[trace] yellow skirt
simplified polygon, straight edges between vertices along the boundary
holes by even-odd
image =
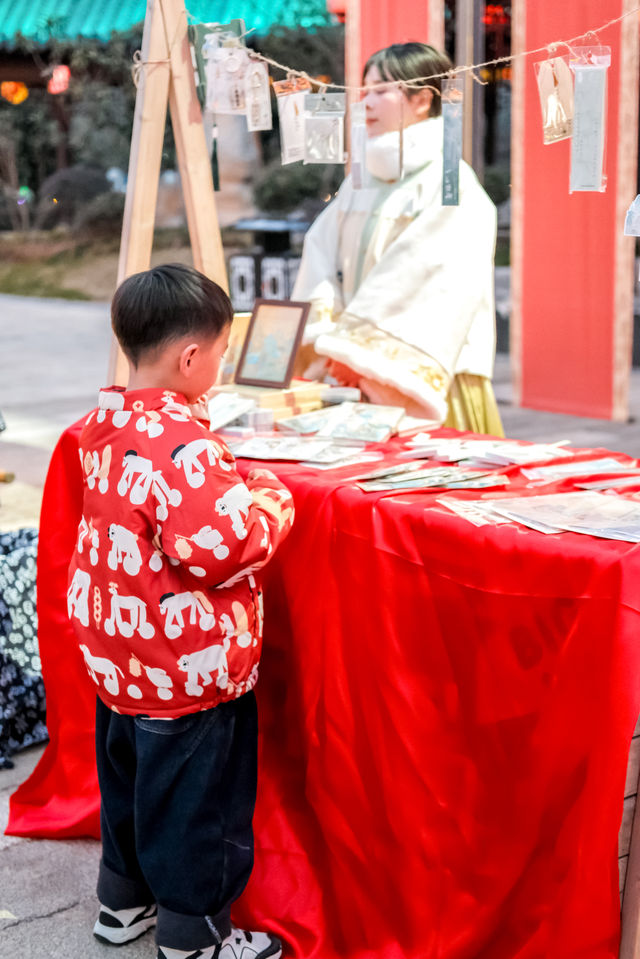
[[[503,437],[504,433],[491,381],[483,376],[467,373],[457,373],[454,378],[448,396],[448,413],[443,425],[464,431]]]

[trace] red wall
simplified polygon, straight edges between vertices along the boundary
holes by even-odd
[[[390,44],[414,40],[431,43],[442,48],[444,43],[444,0],[350,0],[346,0],[346,61],[347,83],[353,86],[360,85],[363,65],[372,53]]]
[[[543,145],[540,108],[533,64],[545,54],[525,58],[518,66],[520,82],[515,85],[514,114],[513,189],[522,191],[519,199],[514,198],[514,255],[512,263],[515,284],[513,358],[519,373],[520,400],[523,406],[589,416],[622,418],[626,411],[626,372],[630,364],[631,300],[633,285],[633,239],[622,238],[623,212],[636,194],[635,159],[627,150],[619,163],[620,125],[620,84],[623,29],[629,31],[629,22],[624,29],[619,23],[603,32],[599,40],[612,48],[612,64],[608,72],[608,106],[605,193],[568,193],[571,140]],[[517,0],[520,31],[515,49],[534,49],[561,37],[570,38],[623,13],[623,0]],[[625,79],[626,95],[637,101],[637,70]],[[521,297],[518,310],[518,287]]]

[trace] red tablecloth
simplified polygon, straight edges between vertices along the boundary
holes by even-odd
[[[261,722],[260,785],[256,819],[256,867],[235,914],[236,922],[278,931],[288,944],[287,955],[312,959],[611,959],[618,951],[619,913],[617,849],[628,747],[640,706],[640,547],[571,534],[547,536],[512,525],[475,528],[436,504],[434,493],[366,494],[332,474],[288,464],[275,467],[295,495],[297,524],[267,572],[265,648],[258,691]],[[93,758],[94,694],[65,616],[66,570],[81,505],[76,425],[64,434],[53,456],[45,490],[39,557],[39,631],[51,741],[32,777],[11,797],[10,834],[53,837],[98,835],[98,797]]]

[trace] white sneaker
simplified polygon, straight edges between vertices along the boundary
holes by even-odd
[[[157,908],[155,904],[128,909],[114,911],[101,904],[98,918],[94,926],[93,933],[98,940],[107,944],[120,945],[133,941],[142,935],[157,922]]]
[[[280,959],[282,952],[282,944],[278,938],[268,933],[245,931],[233,927],[230,935],[220,944],[203,950],[183,951],[162,946],[158,948],[157,959]]]

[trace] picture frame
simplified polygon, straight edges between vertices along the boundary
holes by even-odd
[[[236,369],[234,380],[236,384],[287,389],[292,379],[296,353],[301,341],[310,306],[310,302],[284,300],[256,299]]]

